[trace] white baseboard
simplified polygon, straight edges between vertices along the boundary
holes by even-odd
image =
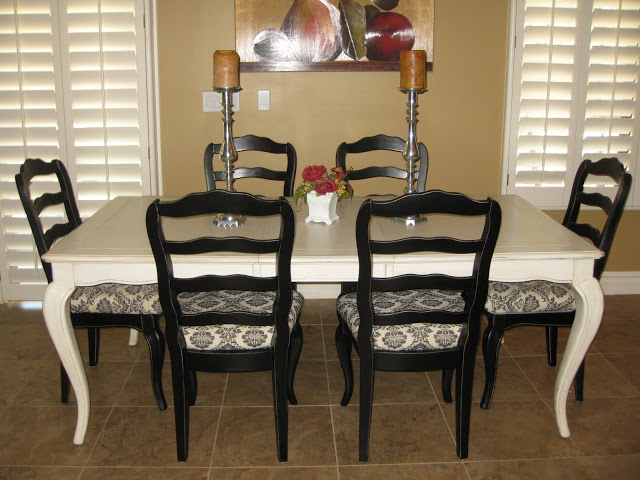
[[[605,295],[613,295],[640,294],[640,271],[626,271],[622,272],[605,272],[601,279],[601,285]],[[298,283],[298,289],[306,299],[336,299],[340,292],[340,284],[320,283],[316,284]]]
[[[640,271],[619,271],[617,272],[604,272],[601,278],[601,285],[605,295],[615,295],[636,294],[640,294]]]

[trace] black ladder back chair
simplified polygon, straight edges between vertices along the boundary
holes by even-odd
[[[485,367],[485,387],[480,406],[486,410],[490,407],[495,389],[497,374],[498,355],[504,332],[513,327],[523,325],[537,325],[546,327],[547,361],[550,366],[555,366],[556,360],[558,326],[572,326],[576,307],[576,293],[570,284],[561,284],[544,281],[531,281],[518,283],[491,282],[486,307],[488,325],[483,336],[483,351]],[[569,204],[562,224],[577,234],[589,240],[605,254],[596,260],[594,266],[594,277],[599,280],[606,264],[615,233],[631,188],[631,175],[625,171],[624,165],[616,158],[604,158],[598,161],[584,160],[579,167],[572,188]],[[617,184],[614,200],[600,193],[589,193],[585,191],[585,182],[589,176],[608,177]],[[600,227],[582,222],[578,218],[583,206],[599,208],[607,218]],[[584,371],[585,365],[584,360],[574,379],[576,401],[583,401]],[[531,300],[524,302],[525,297]]]
[[[167,202],[156,201],[149,206],[146,219],[147,231],[157,267],[159,295],[166,322],[166,335],[172,368],[178,461],[187,461],[189,439],[189,407],[195,404],[197,393],[196,371],[215,372],[242,372],[272,370],[278,460],[286,462],[288,455],[288,399],[293,404],[297,403],[293,390],[293,377],[302,346],[302,331],[298,321],[304,298],[293,289],[291,279],[291,261],[295,229],[293,209],[284,198],[268,200],[244,193],[234,193],[218,190],[213,192],[193,193],[175,201]],[[194,277],[174,276],[174,256],[195,256],[200,254],[215,255],[244,254],[275,255],[276,275],[268,277],[251,277],[250,270],[232,273],[218,272]],[[221,212],[249,216],[241,229],[222,229],[211,225],[214,215]],[[185,239],[190,230],[177,225],[191,221],[206,222],[205,235]],[[277,216],[281,225],[272,234],[264,222],[276,222],[267,216]],[[173,231],[166,224],[174,222]]]
[[[89,346],[89,362],[91,366],[97,365],[99,354],[100,328],[117,327],[132,328],[142,332],[148,345],[150,354],[152,384],[156,402],[159,409],[167,409],[162,387],[162,367],[164,359],[164,336],[158,324],[161,314],[156,285],[135,285],[101,284],[87,287],[78,287],[72,294],[70,301],[70,317],[74,328],[88,328]],[[68,234],[78,227],[82,222],[75,199],[71,182],[64,164],[58,160],[47,162],[40,159],[26,159],[15,178],[17,189],[34,237],[35,243],[40,257],[45,254],[58,239]],[[32,180],[55,175],[60,190],[45,193],[34,198],[31,189],[36,183]],[[43,215],[62,205],[66,218],[62,223],[57,223],[49,228],[43,226]],[[69,379],[61,364],[61,396],[64,403],[68,402],[69,392]],[[49,283],[53,281],[51,264],[41,259],[42,266]],[[110,306],[105,312],[105,305]]]
[[[501,211],[497,202],[490,198],[484,201],[474,200],[464,195],[439,191],[431,191],[384,201],[365,200],[358,214],[356,224],[356,238],[359,261],[358,291],[339,295],[337,302],[338,325],[335,336],[336,346],[345,379],[345,390],[341,405],[347,405],[353,392],[352,345],[356,347],[360,360],[359,460],[368,461],[370,428],[375,370],[394,371],[422,371],[456,369],[456,447],[459,458],[466,458],[468,454],[469,431],[474,364],[481,317],[487,294],[489,269],[501,222]],[[441,251],[449,256],[473,256],[467,276],[452,276],[439,271],[415,272],[387,278],[373,277],[373,256],[393,255],[397,256]],[[404,236],[388,241],[371,239],[372,220],[380,222],[416,214],[430,215],[427,224],[409,228],[399,225],[396,229],[406,228]],[[437,234],[431,233],[432,214],[446,214],[456,222],[471,223],[476,233],[465,239],[457,238],[456,223],[444,233],[436,229]]]
[[[237,152],[248,151],[257,151],[274,154],[286,155],[287,163],[286,170],[274,170],[263,167],[234,167],[233,174],[233,179],[248,178],[259,178],[283,182],[283,196],[288,197],[293,196],[295,178],[297,162],[297,156],[294,146],[290,143],[278,143],[269,138],[252,135],[234,138],[234,145]],[[204,156],[204,165],[207,191],[216,190],[216,181],[226,181],[226,171],[214,171],[214,155],[220,155],[221,144],[211,144],[207,146]]]
[[[346,158],[348,154],[354,154],[370,152],[380,150],[384,150],[403,153],[406,141],[400,138],[379,134],[375,136],[365,137],[353,143],[348,143],[344,142],[339,145],[336,151],[336,166],[342,168],[344,172],[348,173],[347,178],[350,182],[360,180],[378,177],[386,177],[405,180],[406,183],[407,175],[406,168],[391,166],[370,166],[358,169],[349,169]],[[416,192],[424,192],[428,170],[428,152],[426,147],[421,141],[418,145],[420,156],[420,160],[414,175],[416,183]],[[399,161],[399,165],[403,164]]]

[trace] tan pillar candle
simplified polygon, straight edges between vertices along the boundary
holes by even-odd
[[[213,55],[213,63],[214,87],[239,87],[239,56],[235,50],[216,50]]]
[[[422,89],[426,88],[426,52],[423,50],[408,50],[400,52],[400,88],[409,88]]]

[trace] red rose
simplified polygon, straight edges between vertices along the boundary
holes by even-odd
[[[339,186],[335,183],[327,180],[324,180],[317,183],[315,190],[317,195],[324,195],[338,190]]]
[[[303,170],[302,175],[303,180],[309,181],[311,182],[315,182],[321,179],[326,172],[326,168],[323,166],[318,166],[312,165],[307,167]]]

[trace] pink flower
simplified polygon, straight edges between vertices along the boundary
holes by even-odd
[[[306,181],[315,182],[319,181],[326,172],[326,168],[323,166],[318,166],[312,165],[305,168],[302,173],[302,178]]]

